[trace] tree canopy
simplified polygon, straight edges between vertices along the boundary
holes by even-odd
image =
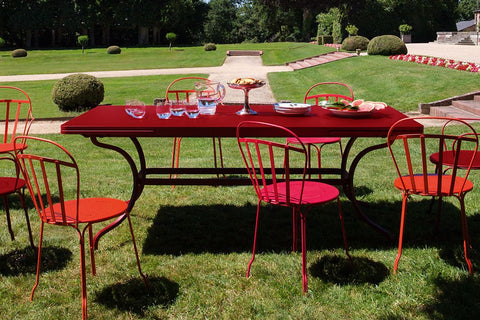
[[[368,38],[384,34],[399,35],[398,26],[405,23],[413,26],[412,38],[416,41],[430,41],[435,39],[437,31],[454,31],[457,20],[469,20],[473,18],[472,6],[476,4],[476,0],[351,0],[212,0],[207,3],[202,0],[0,0],[0,37],[4,39],[6,47],[75,47],[78,35],[88,35],[89,46],[102,45],[168,45],[165,35],[170,31],[178,35],[177,40],[183,44],[203,44],[207,42],[224,43],[242,42],[289,41],[309,41],[317,36],[318,23],[316,19],[319,14],[327,14],[333,7],[341,13],[341,19],[335,28],[341,32],[340,37],[346,36],[345,27],[350,24],[359,27],[359,34]]]

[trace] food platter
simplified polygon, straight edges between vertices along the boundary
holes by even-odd
[[[359,118],[368,117],[372,115],[372,114],[375,110],[375,108],[373,108],[369,110],[355,110],[341,109],[329,107],[321,107],[326,110],[327,110],[333,115],[338,117],[351,118]]]
[[[278,113],[285,115],[303,115],[307,113],[311,110],[311,106],[310,104],[290,103],[275,103],[274,106],[274,110]]]

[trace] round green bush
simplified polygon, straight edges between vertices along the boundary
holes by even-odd
[[[385,55],[387,56],[392,55],[403,54],[407,54],[408,50],[405,44],[399,37],[392,35],[381,35],[383,36],[378,36],[371,39],[367,47],[367,51],[369,55]]]
[[[0,48],[4,46],[5,44],[5,40],[4,39],[0,37]]]
[[[350,51],[354,51],[357,49],[366,50],[369,43],[369,39],[365,37],[361,36],[350,36],[345,39],[342,43],[342,50]]]
[[[120,54],[121,52],[121,48],[118,46],[114,45],[107,47],[107,53],[110,54]]]
[[[75,111],[85,111],[94,108],[104,100],[104,87],[103,83],[93,76],[85,74],[73,74],[68,76],[67,76],[55,83],[52,90],[52,99],[54,103],[58,105],[59,109],[66,112]]]
[[[27,55],[27,51],[24,49],[16,49],[12,51],[11,56],[14,58],[22,57],[26,57]]]
[[[207,51],[216,51],[217,48],[215,44],[213,43],[206,43],[204,46],[204,50]]]

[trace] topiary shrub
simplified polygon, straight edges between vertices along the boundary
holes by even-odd
[[[0,37],[0,48],[4,46],[5,44],[5,40],[4,39]]]
[[[103,83],[93,76],[85,74],[72,74],[61,79],[53,86],[52,93],[52,99],[54,103],[58,105],[59,109],[66,112],[75,111],[85,111],[95,107],[103,101],[104,97],[104,87]]]
[[[22,57],[26,57],[27,55],[27,51],[24,49],[16,49],[12,51],[11,56],[14,58]]]
[[[114,46],[109,46],[107,49],[107,53],[110,54],[120,54],[121,52],[121,48],[119,46],[113,45]]]
[[[392,35],[381,35],[383,36],[378,36],[371,39],[367,47],[367,51],[369,55],[390,55],[405,54],[408,52],[407,48],[405,44],[399,37]]]
[[[216,51],[217,48],[215,44],[213,43],[206,43],[204,46],[204,50],[207,51]]]
[[[347,38],[342,42],[342,50],[350,51],[354,51],[357,49],[366,50],[368,46],[370,40],[365,37],[361,36],[352,36]]]

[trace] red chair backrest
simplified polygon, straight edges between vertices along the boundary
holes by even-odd
[[[319,105],[320,101],[324,100],[332,102],[337,102],[343,99],[350,101],[354,101],[354,96],[351,87],[343,83],[335,82],[322,82],[314,85],[309,88],[306,93],[304,97],[304,103],[306,103],[310,100],[315,99],[315,105]]]
[[[20,164],[21,170],[36,209],[42,221],[52,224],[63,225],[73,225],[78,226],[78,210],[80,191],[80,178],[78,166],[72,155],[63,147],[55,142],[46,139],[28,136],[19,136],[14,140],[15,152],[17,158]],[[65,201],[69,199],[76,199],[76,217],[66,216]],[[18,144],[24,140],[28,143],[28,148],[23,150],[18,148]],[[52,208],[52,206],[59,203],[58,209],[55,214],[51,214],[48,208]]]
[[[190,102],[190,95],[195,93],[194,82],[201,80],[208,81],[208,78],[198,77],[182,77],[171,82],[167,88],[165,95],[166,101],[174,100],[172,101],[186,100],[186,102]]]
[[[411,189],[410,194],[416,194],[438,196],[452,196],[464,191],[466,182],[478,148],[478,138],[472,126],[463,120],[450,118],[436,117],[425,117],[421,118],[406,118],[398,121],[390,128],[387,138],[387,144],[404,189]],[[408,121],[416,121],[421,122],[422,119],[435,120],[449,122],[449,126],[455,131],[446,134],[444,128],[435,127],[427,128],[427,133],[405,134],[399,133],[398,126]],[[446,176],[442,162],[443,153],[448,150],[446,146],[451,146],[454,155],[453,166],[447,166],[451,169]],[[467,167],[459,168],[458,163],[461,152],[466,150],[474,151]],[[439,152],[440,164],[436,165],[429,161],[429,155]],[[421,176],[421,185],[417,185]]]
[[[0,113],[3,119],[0,119],[5,121],[4,126],[2,143],[13,143],[13,139],[18,135],[28,135],[31,124],[33,120],[31,102],[30,98],[26,92],[18,88],[10,86],[0,86]]]
[[[273,124],[254,121],[243,121],[237,127],[237,139],[240,150],[250,178],[259,199],[270,203],[277,204],[291,205],[292,195],[300,196],[300,199],[296,199],[295,203],[300,205],[305,180],[307,164],[307,152],[305,147],[298,136],[289,129]],[[286,137],[292,137],[298,140],[296,145],[289,144],[261,139],[251,137],[253,132],[260,127],[268,127],[283,131]],[[303,171],[295,175],[290,172],[291,162],[296,162],[298,167],[303,167]],[[286,194],[279,194],[278,183],[286,182]],[[267,193],[261,191],[268,186],[270,192]],[[302,182],[298,191],[298,180]],[[293,194],[294,188],[297,189]],[[291,185],[296,182],[295,186]]]

